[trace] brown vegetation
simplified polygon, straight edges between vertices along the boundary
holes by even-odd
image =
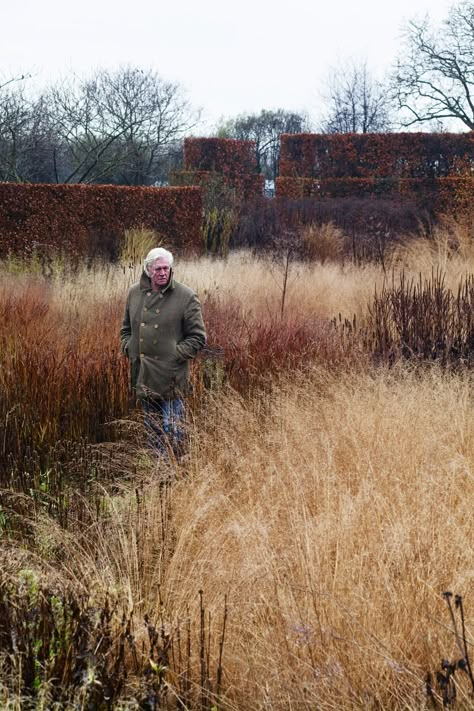
[[[183,254],[201,253],[201,219],[202,203],[200,190],[196,187],[165,188],[70,184],[57,185],[37,184],[0,183],[0,259],[11,255],[67,253],[70,259],[101,256],[111,260],[117,258],[124,230],[142,228],[152,229],[165,236],[170,243]]]
[[[400,244],[383,265],[356,265],[330,259],[282,262],[242,253],[178,263],[178,277],[200,291],[209,335],[208,348],[193,366],[195,393],[189,404],[190,453],[184,462],[156,463],[142,447],[141,423],[128,406],[126,364],[118,353],[118,331],[126,288],[139,269],[120,267],[69,273],[63,264],[52,264],[49,276],[22,271],[16,261],[4,266],[0,294],[1,423],[0,580],[0,702],[3,708],[103,708],[278,709],[420,709],[426,702],[426,672],[432,672],[432,704],[443,703],[435,677],[441,658],[455,659],[455,642],[441,593],[449,589],[464,595],[467,631],[472,630],[472,600],[474,421],[469,341],[462,358],[443,358],[420,347],[414,360],[395,337],[402,311],[409,318],[409,333],[427,344],[429,329],[457,303],[470,304],[471,282],[461,274],[474,272],[474,259],[465,228],[450,226],[436,238]],[[380,360],[375,335],[390,320],[393,341],[389,358]],[[469,707],[469,683],[457,674],[458,703]],[[327,235],[309,234],[310,245],[325,246]],[[448,339],[450,321],[440,322]]]

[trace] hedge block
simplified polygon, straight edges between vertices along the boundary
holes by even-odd
[[[184,142],[184,170],[189,171],[208,171],[232,175],[256,173],[257,167],[255,149],[255,142],[251,141],[219,138],[186,138]]]
[[[106,185],[63,185],[0,183],[0,257],[9,253],[28,254],[35,248],[42,249],[51,248],[69,251],[80,256],[97,252],[110,257],[116,257],[124,230],[143,227],[156,230],[169,245],[183,253],[198,252],[202,250],[201,222],[202,218],[202,195],[199,187],[185,187],[163,188],[113,186]]]
[[[282,134],[281,140],[280,177],[333,178],[439,178],[457,176],[472,177],[474,173],[474,132],[460,134],[412,133],[369,134]]]

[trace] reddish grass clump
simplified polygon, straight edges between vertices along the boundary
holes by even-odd
[[[10,280],[0,291],[0,388],[2,395],[0,402],[0,421],[3,425],[3,435],[0,445],[1,461],[5,463],[10,454],[17,462],[34,450],[47,460],[47,452],[60,440],[78,440],[84,438],[95,443],[105,438],[104,426],[108,421],[125,413],[128,405],[127,386],[127,366],[118,351],[117,324],[122,307],[114,299],[102,304],[90,300],[85,309],[63,299],[58,300],[53,287],[43,280],[19,281]]]
[[[353,364],[362,357],[362,352],[346,325],[343,333],[333,321],[312,316],[293,316],[282,318],[276,314],[255,314],[236,303],[222,302],[216,298],[208,297],[203,304],[203,308],[208,336],[208,348],[201,357],[217,357],[222,363],[222,370],[228,382],[241,394],[250,394],[254,387],[271,381],[280,375],[295,371],[305,371],[317,364],[334,371],[349,363]]]

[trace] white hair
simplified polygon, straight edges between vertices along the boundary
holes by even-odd
[[[168,263],[171,268],[174,260],[171,252],[161,247],[158,247],[153,249],[149,252],[145,258],[144,263],[144,270],[149,277],[150,275],[148,268],[156,259],[160,258],[165,259]]]

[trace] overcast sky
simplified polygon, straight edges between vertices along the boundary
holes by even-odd
[[[367,61],[368,70],[381,78],[393,61],[400,45],[402,28],[410,18],[429,16],[437,23],[446,17],[452,0],[338,0],[295,0],[283,3],[279,0],[129,0],[84,0],[72,3],[64,0],[1,0],[0,75],[4,78],[16,73],[31,72],[40,86],[74,71],[82,76],[99,67],[115,68],[127,64],[145,69],[154,68],[166,80],[181,83],[194,107],[203,109],[203,117],[209,127],[223,117],[266,109],[306,110],[313,118],[317,117],[326,78],[331,67],[351,59]]]

